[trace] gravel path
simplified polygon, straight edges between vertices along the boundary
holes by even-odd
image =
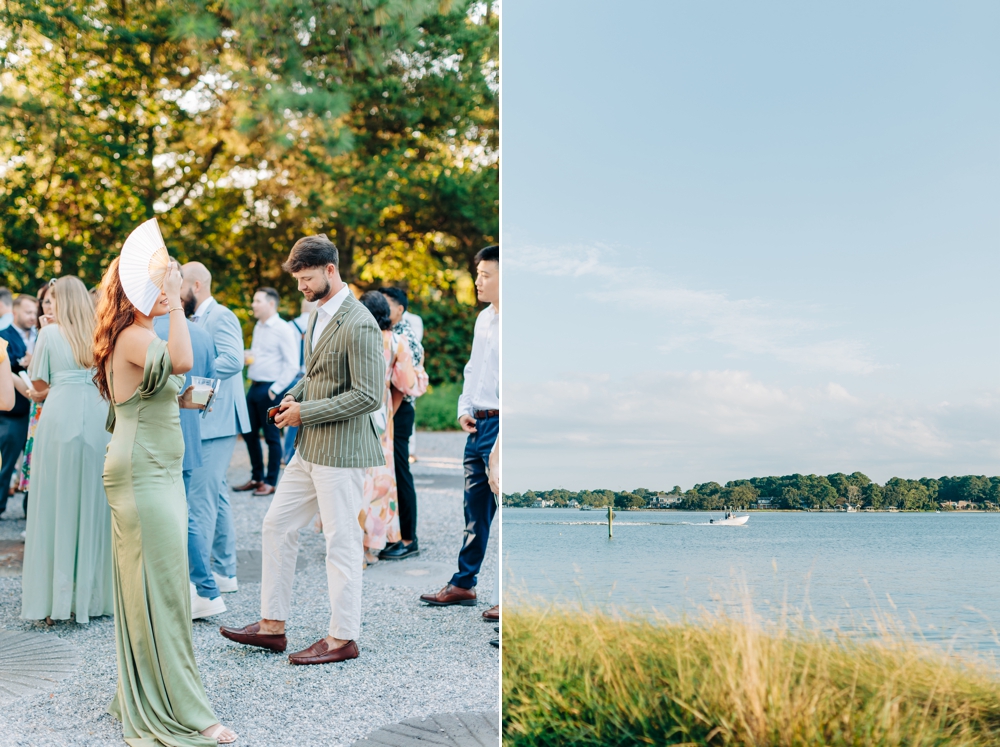
[[[396,563],[379,563],[366,572],[360,658],[350,663],[293,668],[284,656],[233,644],[218,635],[219,624],[242,625],[258,619],[260,584],[241,582],[239,592],[225,595],[227,613],[193,623],[196,655],[210,700],[219,718],[239,734],[239,746],[348,745],[384,726],[413,717],[464,711],[496,712],[499,702],[499,666],[497,650],[487,644],[495,635],[492,626],[480,620],[495,579],[498,552],[493,537],[480,583],[480,603],[477,607],[429,608],[418,602],[418,594],[440,588],[452,573],[463,530],[460,460],[464,437],[455,433],[419,433],[416,452],[428,462],[415,464],[418,486],[420,557]],[[105,711],[115,689],[116,669],[112,618],[96,618],[87,627],[65,622],[52,627],[19,620],[21,578],[0,576],[0,628],[35,632],[57,637],[76,648],[82,661],[78,671],[39,695],[23,697],[7,705],[0,714],[0,745],[123,745],[120,725]],[[311,528],[303,529],[300,556],[305,562],[295,577],[293,618],[288,622],[289,650],[304,648],[325,635],[329,617],[322,536]],[[260,524],[269,501],[233,493],[239,550],[260,551]],[[25,527],[18,499],[0,523],[0,540],[14,540]],[[249,471],[245,445],[239,441],[229,473],[230,485],[246,481]]]

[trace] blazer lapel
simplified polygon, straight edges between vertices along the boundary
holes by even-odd
[[[349,310],[348,306],[353,297],[349,296],[342,303],[340,308],[327,324],[323,330],[317,342],[316,348],[310,351],[307,357],[309,362],[307,367],[311,368],[315,361],[316,352],[324,347],[329,341],[341,325]],[[309,340],[311,344],[312,335],[319,312],[314,312],[314,317],[309,327]]]

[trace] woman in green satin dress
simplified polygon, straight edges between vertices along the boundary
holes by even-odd
[[[113,260],[104,278],[95,334],[95,383],[111,405],[108,415],[108,430],[113,432],[104,467],[104,483],[112,518],[112,557],[116,645],[119,677],[117,691],[108,711],[122,722],[125,741],[133,747],[207,747],[235,742],[236,734],[219,724],[209,704],[194,658],[187,565],[187,506],[181,471],[183,448],[178,406],[193,407],[189,390],[179,397],[186,373],[193,364],[193,354],[179,293],[181,278],[176,262],[171,264],[159,299],[148,317],[137,310],[126,297],[118,275],[118,259]],[[161,341],[153,331],[153,316],[170,313],[169,342]]]

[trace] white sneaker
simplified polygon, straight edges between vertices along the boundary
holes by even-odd
[[[226,612],[226,606],[221,596],[214,599],[209,599],[199,596],[196,591],[196,588],[193,583],[190,585],[191,591],[191,606],[192,620],[208,617]]]
[[[237,577],[226,577],[213,572],[213,576],[221,593],[230,593],[238,591],[238,586]]]

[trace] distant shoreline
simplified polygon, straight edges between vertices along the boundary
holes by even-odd
[[[850,513],[863,514],[888,514],[892,513],[921,514],[937,513],[946,514],[1000,514],[1000,510],[970,509],[949,509],[945,510],[927,509],[912,510],[908,509],[898,509],[894,511],[883,509],[877,509],[871,510],[863,509],[851,512],[834,509],[758,509],[736,509],[735,513],[755,513],[770,514],[779,513],[800,514],[805,513],[846,514]],[[658,512],[665,513],[674,512],[714,514],[723,513],[726,509],[689,509],[667,508],[614,508],[616,515],[625,512],[629,513]],[[560,506],[547,506],[543,507],[525,506],[504,506],[504,508],[513,509],[535,510],[554,509],[572,511],[580,511],[580,507]],[[599,507],[591,510],[599,514],[606,513],[606,507]]]

